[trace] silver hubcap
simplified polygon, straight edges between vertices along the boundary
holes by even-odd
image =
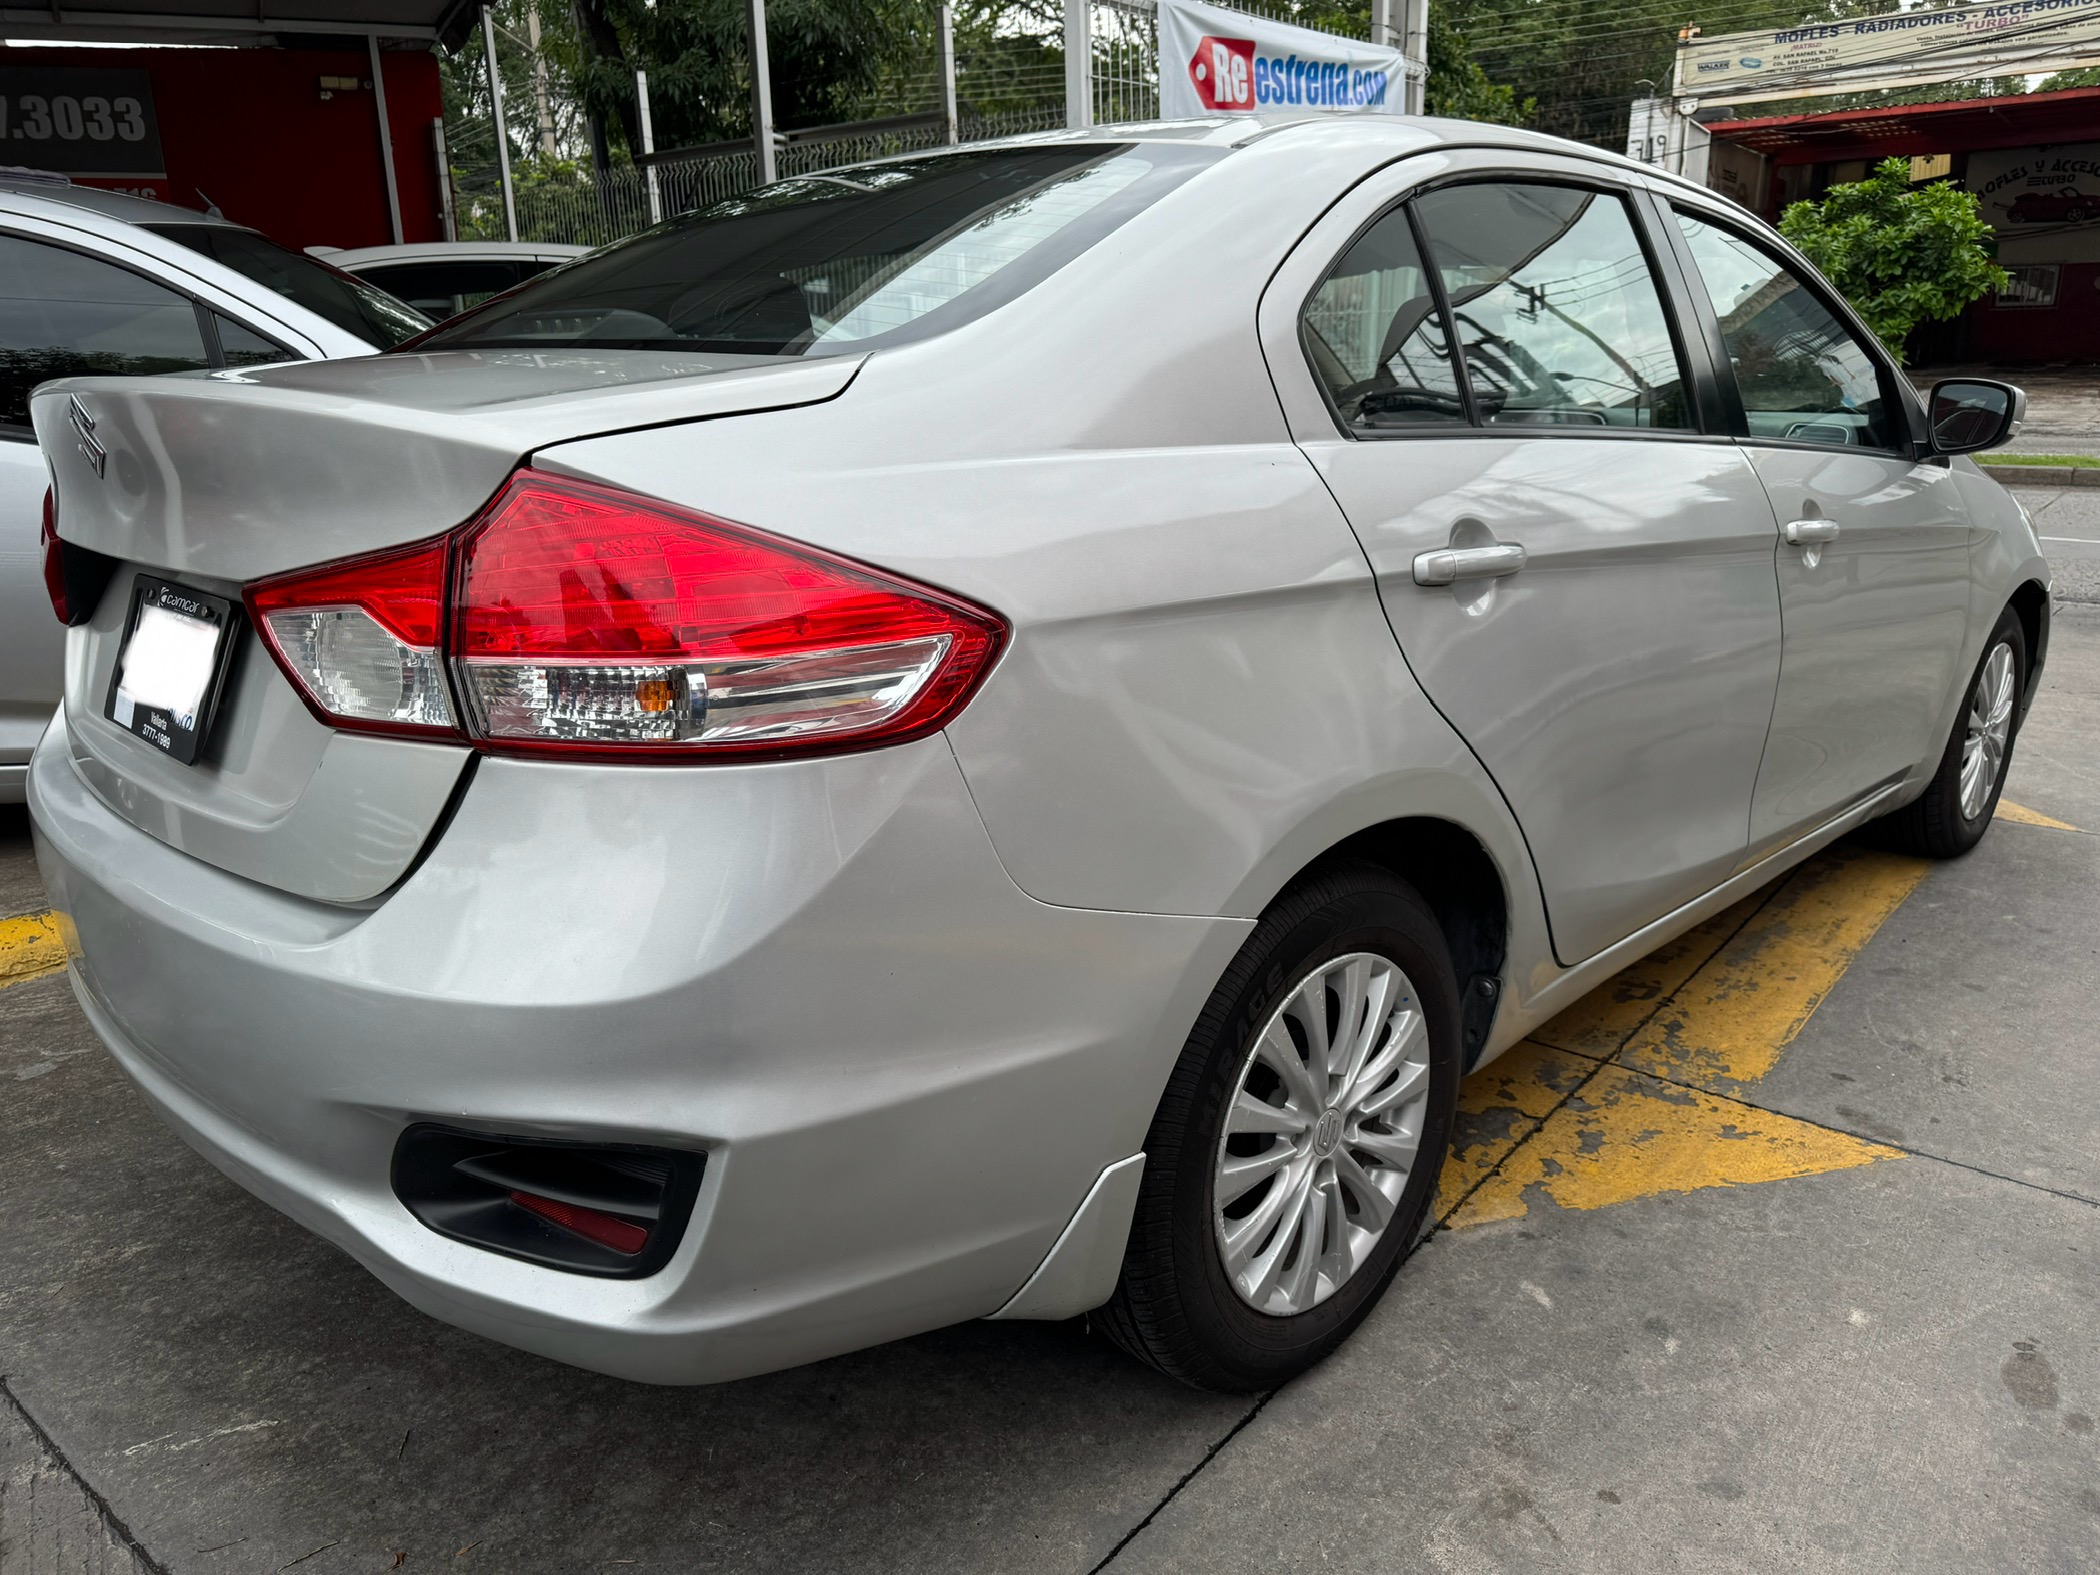
[[[1416,1160],[1430,1086],[1430,1045],[1416,992],[1403,972],[1386,957],[1357,952],[1322,963],[1301,980],[1269,1019],[1242,1065],[1216,1158],[1213,1194],[1214,1234],[1225,1270],[1241,1300],[1263,1313],[1284,1317],[1303,1312],[1330,1297],[1369,1257],[1390,1223]]]
[[[1961,765],[1960,806],[1964,819],[1973,821],[1981,815],[1997,783],[2007,749],[2015,692],[2014,655],[2008,642],[1996,645],[1985,661],[1971,696]]]

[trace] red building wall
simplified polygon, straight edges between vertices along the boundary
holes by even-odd
[[[1969,309],[1963,326],[1967,333],[1960,347],[1962,359],[2018,366],[2069,362],[2100,363],[2100,263],[2064,263],[2059,265],[2057,294],[2054,304],[2005,306],[1988,297]]]
[[[207,197],[229,219],[254,227],[289,247],[376,245],[392,241],[368,52],[364,50],[249,48],[124,49],[0,47],[0,65],[16,68],[77,66],[145,70],[150,74],[167,174],[158,180],[76,177],[84,184],[142,192],[181,206],[204,209]],[[381,50],[404,241],[443,239],[439,178],[431,125],[443,112],[437,61],[427,50]],[[353,79],[355,88],[323,87],[322,78]]]

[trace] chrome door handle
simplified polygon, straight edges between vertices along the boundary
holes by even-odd
[[[1414,582],[1423,586],[1442,586],[1465,580],[1496,578],[1513,574],[1525,567],[1526,551],[1522,544],[1504,543],[1489,547],[1439,549],[1418,554],[1413,561],[1412,570]]]
[[[1784,539],[1788,544],[1797,545],[1827,544],[1836,540],[1841,532],[1837,521],[1821,518],[1811,518],[1788,522],[1784,528]]]

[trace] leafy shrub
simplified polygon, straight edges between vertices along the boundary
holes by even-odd
[[[1995,235],[1980,213],[1977,196],[1942,181],[1913,187],[1908,160],[1892,157],[1879,163],[1865,181],[1832,187],[1820,201],[1794,202],[1782,214],[1780,230],[1845,296],[1899,361],[1905,339],[1918,322],[1953,318],[1974,301],[2004,285],[2008,277],[1994,259]]]

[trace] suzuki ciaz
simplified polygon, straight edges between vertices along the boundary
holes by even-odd
[[[2023,400],[2001,383],[1944,383],[1922,402],[1845,307],[1770,231],[1721,198],[1615,157],[1500,127],[1380,118],[1159,124],[979,145],[797,177],[662,224],[366,360],[45,385],[33,413],[54,476],[46,570],[68,636],[66,700],[30,771],[38,854],[86,1016],[155,1109],[208,1159],[434,1316],[567,1362],[647,1381],[727,1380],[970,1319],[1077,1316],[1173,1376],[1217,1388],[1269,1387],[1323,1356],[1364,1318],[1425,1228],[1462,1076],[1615,970],[1854,827],[1942,856],[1983,835],[2047,642],[2047,570],[2021,511],[1966,458],[2017,427]]]

